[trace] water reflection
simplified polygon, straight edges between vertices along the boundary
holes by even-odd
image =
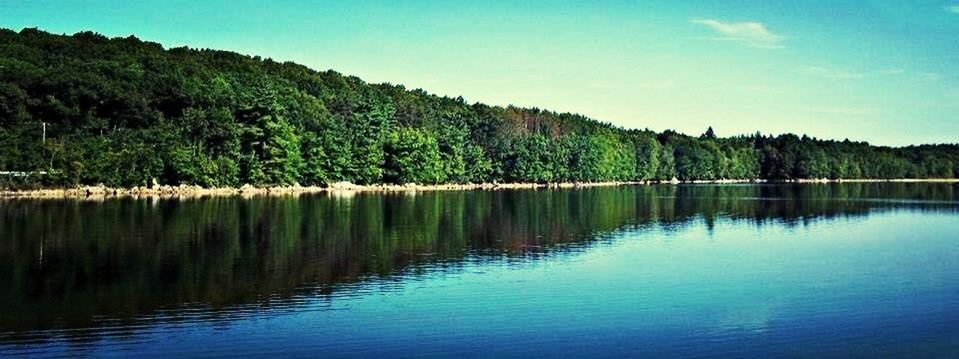
[[[56,336],[80,345],[113,336],[135,342],[138,333],[157,323],[223,322],[274,310],[290,310],[306,300],[327,297],[341,291],[371,290],[356,284],[371,278],[396,278],[396,286],[425,271],[454,272],[466,262],[526,261],[558,251],[581,250],[615,230],[678,229],[703,223],[710,232],[719,218],[758,225],[796,226],[896,209],[957,213],[957,197],[953,186],[937,184],[846,184],[816,185],[646,186],[567,190],[442,192],[399,194],[316,195],[303,197],[215,198],[192,200],[0,200],[0,345],[41,343]],[[751,319],[745,329],[762,330],[773,307],[734,317]],[[313,302],[309,310],[323,309]]]

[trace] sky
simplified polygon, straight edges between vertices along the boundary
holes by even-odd
[[[333,69],[372,82],[388,82],[486,104],[532,107],[576,113],[627,128],[672,129],[697,136],[711,125],[720,136],[750,133],[802,133],[821,138],[863,140],[882,145],[959,142],[959,0],[888,0],[646,1],[400,1],[215,0],[199,1],[82,1],[0,0],[0,27],[18,30],[27,26],[67,35],[88,29],[109,36],[134,36],[171,47],[215,48],[304,64],[317,70]]]

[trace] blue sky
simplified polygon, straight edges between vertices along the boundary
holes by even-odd
[[[36,27],[59,34],[91,29],[109,36],[134,35],[169,46],[215,48],[298,62],[319,70],[332,69],[373,82],[389,82],[490,104],[527,106],[579,113],[629,128],[673,129],[695,135],[712,125],[720,135],[795,132],[826,138],[866,140],[883,145],[959,142],[959,0],[931,1],[598,1],[348,1],[72,1],[0,0],[0,28]]]

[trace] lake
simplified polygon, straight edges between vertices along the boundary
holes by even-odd
[[[292,197],[229,197],[196,199],[0,200],[0,356],[259,356],[266,355],[344,357],[816,357],[959,357],[959,186],[925,183],[850,183],[846,184],[633,186],[575,189],[392,193],[330,193]]]

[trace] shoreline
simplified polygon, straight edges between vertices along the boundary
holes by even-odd
[[[508,190],[525,189],[560,189],[644,185],[722,184],[820,184],[843,183],[954,183],[959,184],[959,178],[909,179],[807,179],[785,180],[745,179],[737,180],[635,181],[538,183],[511,183],[449,184],[426,185],[416,184],[394,185],[389,184],[359,185],[346,182],[333,183],[326,187],[312,186],[290,186],[256,187],[249,185],[238,187],[207,188],[191,185],[121,188],[114,188],[102,186],[81,186],[69,188],[52,188],[25,190],[0,190],[0,198],[6,199],[19,198],[72,198],[179,197],[188,198],[241,196],[245,197],[295,195],[319,193],[331,193],[341,195],[348,195],[361,192],[368,193],[396,193],[426,191]]]

